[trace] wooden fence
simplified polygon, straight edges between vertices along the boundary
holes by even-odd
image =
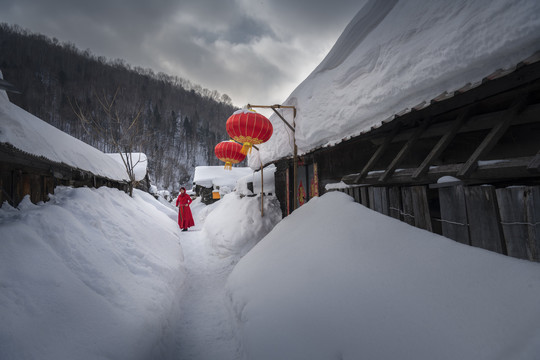
[[[481,248],[517,258],[540,262],[540,186],[514,186],[503,188],[496,188],[492,185],[470,186],[456,185],[447,187],[431,188],[424,186],[394,186],[390,187],[360,186],[338,189],[353,197],[355,201],[376,211],[395,218],[422,229],[437,233],[461,243]]]

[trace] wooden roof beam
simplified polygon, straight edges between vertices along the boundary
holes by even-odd
[[[470,113],[469,108],[463,110],[454,122],[449,130],[445,134],[438,142],[431,151],[421,164],[412,175],[412,179],[416,180],[425,175],[429,169],[429,165],[441,155],[455,137],[464,123],[465,123],[468,118]]]
[[[527,96],[522,94],[517,96],[517,98],[508,110],[503,112],[500,120],[492,129],[462,167],[457,174],[457,177],[462,178],[467,178],[475,171],[478,166],[478,160],[489,152],[501,138],[508,129],[515,118],[525,107],[527,103]]]
[[[391,143],[393,139],[399,131],[401,127],[401,123],[397,123],[394,128],[388,136],[384,137],[384,141],[375,152],[359,174],[355,176],[354,183],[358,183],[361,179],[365,177],[370,170],[385,152]]]
[[[397,167],[404,157],[409,153],[413,146],[428,126],[430,122],[430,118],[424,120],[422,124],[417,128],[408,140],[385,171],[381,177],[380,175],[379,181],[382,182],[386,181],[394,172]]]

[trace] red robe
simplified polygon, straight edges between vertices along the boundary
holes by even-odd
[[[192,201],[191,197],[187,193],[182,194],[181,192],[177,199],[176,204],[177,208],[179,206],[178,224],[180,228],[185,229],[190,228],[188,227],[194,226],[194,222],[192,214],[189,205]]]

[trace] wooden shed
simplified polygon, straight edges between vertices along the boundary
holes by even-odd
[[[29,154],[15,148],[9,144],[4,143],[0,145],[0,206],[6,201],[12,206],[16,207],[26,195],[30,195],[30,200],[34,203],[50,200],[48,194],[54,194],[55,186],[90,187],[94,188],[105,186],[116,188],[128,192],[127,182],[110,179],[101,176],[97,176],[88,171],[76,168],[41,157]]]
[[[12,206],[17,206],[25,196],[29,195],[31,201],[35,203],[48,200],[50,194],[54,194],[54,188],[60,185],[78,187],[86,186],[95,188],[102,186],[114,187],[124,191],[128,191],[128,182],[126,172],[118,162],[100,151],[57,129],[15,105],[10,102],[4,90],[9,90],[4,84],[0,84],[0,206],[6,201]]]
[[[486,77],[479,83],[466,85],[454,92],[441,94],[427,103],[422,103],[355,137],[330,147],[318,148],[298,158],[297,199],[293,199],[293,158],[276,160],[276,192],[285,215],[310,198],[325,193],[327,184],[343,182],[341,190],[353,196],[356,201],[377,211],[413,225],[445,236],[460,242],[518,258],[540,261],[540,53],[536,54],[511,69],[498,71]]]

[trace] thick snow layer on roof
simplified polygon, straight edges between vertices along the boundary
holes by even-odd
[[[540,2],[536,0],[476,0],[431,0],[383,1],[369,0],[351,21],[324,60],[293,92],[283,104],[297,107],[296,126],[296,141],[300,154],[358,135],[396,114],[432,99],[446,91],[452,92],[469,83],[476,83],[499,68],[508,69],[540,50]],[[293,135],[277,116],[273,115],[270,119],[274,126],[274,135],[267,143],[259,145],[262,160],[264,164],[293,154]],[[249,165],[254,168],[260,165],[257,157],[249,157]],[[292,111],[283,110],[283,116],[292,122]]]
[[[130,163],[133,164],[134,170],[135,180],[140,181],[144,179],[147,173],[147,163],[148,165],[147,156],[143,153],[130,153],[122,155],[125,157],[131,155]],[[125,167],[122,157],[119,153],[106,153],[105,155],[111,157],[117,161],[122,169],[126,168]]]
[[[254,172],[250,167],[234,167],[230,170],[225,170],[223,166],[197,166],[195,170],[193,183],[204,187],[211,188],[215,186],[223,187],[226,186],[232,189],[236,186],[237,180]]]
[[[276,169],[275,165],[271,164],[271,165],[263,169],[262,176],[260,170],[255,171],[251,174],[238,179],[236,191],[243,195],[251,195],[252,193],[259,194],[261,193],[261,183],[263,184],[262,189],[266,194],[275,194],[275,175]],[[248,183],[253,183],[253,193],[248,188]]]
[[[118,162],[97,149],[59,130],[10,102],[5,92],[0,90],[0,143],[6,143],[24,152],[37,156],[41,156],[54,162],[67,164],[72,167],[87,171],[113,180],[127,180],[127,174],[123,166],[119,166]]]

